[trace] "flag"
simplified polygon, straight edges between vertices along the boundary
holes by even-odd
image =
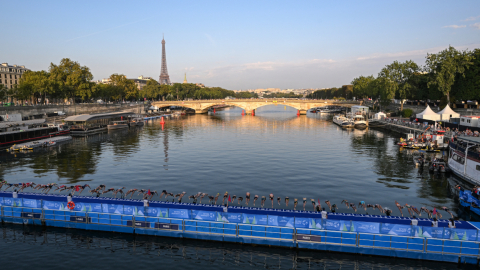
[[[78,192],[80,188],[77,184],[76,188],[76,192]]]
[[[436,215],[437,213],[436,208],[434,208],[433,211],[433,215]]]
[[[151,189],[149,189],[147,194],[150,195],[152,194],[150,190]]]
[[[229,194],[228,201],[228,202],[232,202],[231,199],[230,195]]]
[[[320,202],[318,198],[318,203],[320,206]]]

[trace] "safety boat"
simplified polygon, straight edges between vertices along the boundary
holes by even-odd
[[[363,115],[362,115],[356,114],[353,119],[354,125],[355,128],[359,129],[363,129],[367,127],[368,127],[368,123],[365,119]]]
[[[429,171],[432,172],[438,172],[445,173],[450,172],[450,170],[447,165],[444,159],[434,159],[429,165]]]

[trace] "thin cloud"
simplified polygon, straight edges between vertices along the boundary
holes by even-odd
[[[480,23],[476,23],[471,25],[470,26],[477,29],[480,29]]]
[[[449,26],[444,26],[441,28],[454,28],[452,29],[464,28],[467,26],[465,25],[447,25]]]
[[[212,46],[216,47],[217,45],[215,41],[209,34],[205,33],[204,34],[208,40],[209,40],[212,45]]]
[[[462,21],[474,21],[478,19],[480,19],[480,16],[472,17],[474,16],[470,17]]]
[[[150,17],[140,20],[124,24],[107,29],[99,31],[85,35],[73,38],[65,41],[65,42],[69,42],[74,40],[91,36],[102,33],[115,29],[129,25],[137,23],[143,21],[147,20],[153,17],[154,16]]]

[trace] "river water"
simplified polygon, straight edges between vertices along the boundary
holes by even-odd
[[[394,142],[398,134],[375,130],[343,130],[331,122],[328,115],[318,114],[297,117],[296,111],[288,107],[271,105],[259,108],[254,116],[242,116],[239,108],[229,108],[214,115],[193,115],[169,120],[162,126],[159,120],[150,121],[142,128],[107,133],[74,140],[48,149],[41,149],[25,153],[2,153],[0,171],[3,179],[12,182],[58,183],[68,185],[87,182],[92,188],[104,183],[107,187],[147,189],[192,195],[200,191],[213,195],[225,193],[245,197],[245,192],[267,197],[271,193],[282,198],[281,207],[275,202],[273,207],[293,209],[293,198],[299,199],[298,210],[303,208],[303,198],[307,198],[306,210],[312,210],[311,199],[336,203],[340,212],[354,212],[340,203],[344,199],[357,204],[362,201],[392,209],[395,216],[400,214],[394,202],[429,208],[446,206],[462,218],[467,219],[460,211],[448,187],[457,180],[450,176],[432,175],[426,170],[420,170],[413,164],[411,151],[400,151]],[[205,267],[254,268],[344,269],[383,268],[400,269],[406,267],[426,269],[447,269],[450,265],[413,261],[363,257],[317,252],[309,252],[196,241],[145,237],[49,228],[45,229],[10,225],[2,225],[3,235],[0,245],[3,255],[11,259],[11,266],[28,266],[58,268],[74,264],[78,268],[94,265],[98,267],[155,266],[161,263],[188,269],[196,269]],[[283,200],[286,195],[291,199],[287,208]],[[30,261],[22,261],[25,253],[29,254]],[[379,213],[370,209],[370,215]],[[266,206],[272,206],[268,199]]]

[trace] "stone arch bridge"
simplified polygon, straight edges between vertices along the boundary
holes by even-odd
[[[226,105],[239,107],[245,110],[246,114],[250,114],[255,110],[260,107],[268,105],[280,105],[292,107],[300,111],[300,114],[306,114],[307,110],[318,107],[333,105],[346,107],[350,107],[354,105],[360,105],[362,102],[350,101],[317,100],[280,99],[242,99],[224,100],[218,99],[220,100],[203,100],[181,101],[153,101],[151,105],[160,108],[173,106],[177,106],[189,108],[195,110],[195,113],[207,113],[208,109],[216,105]]]

